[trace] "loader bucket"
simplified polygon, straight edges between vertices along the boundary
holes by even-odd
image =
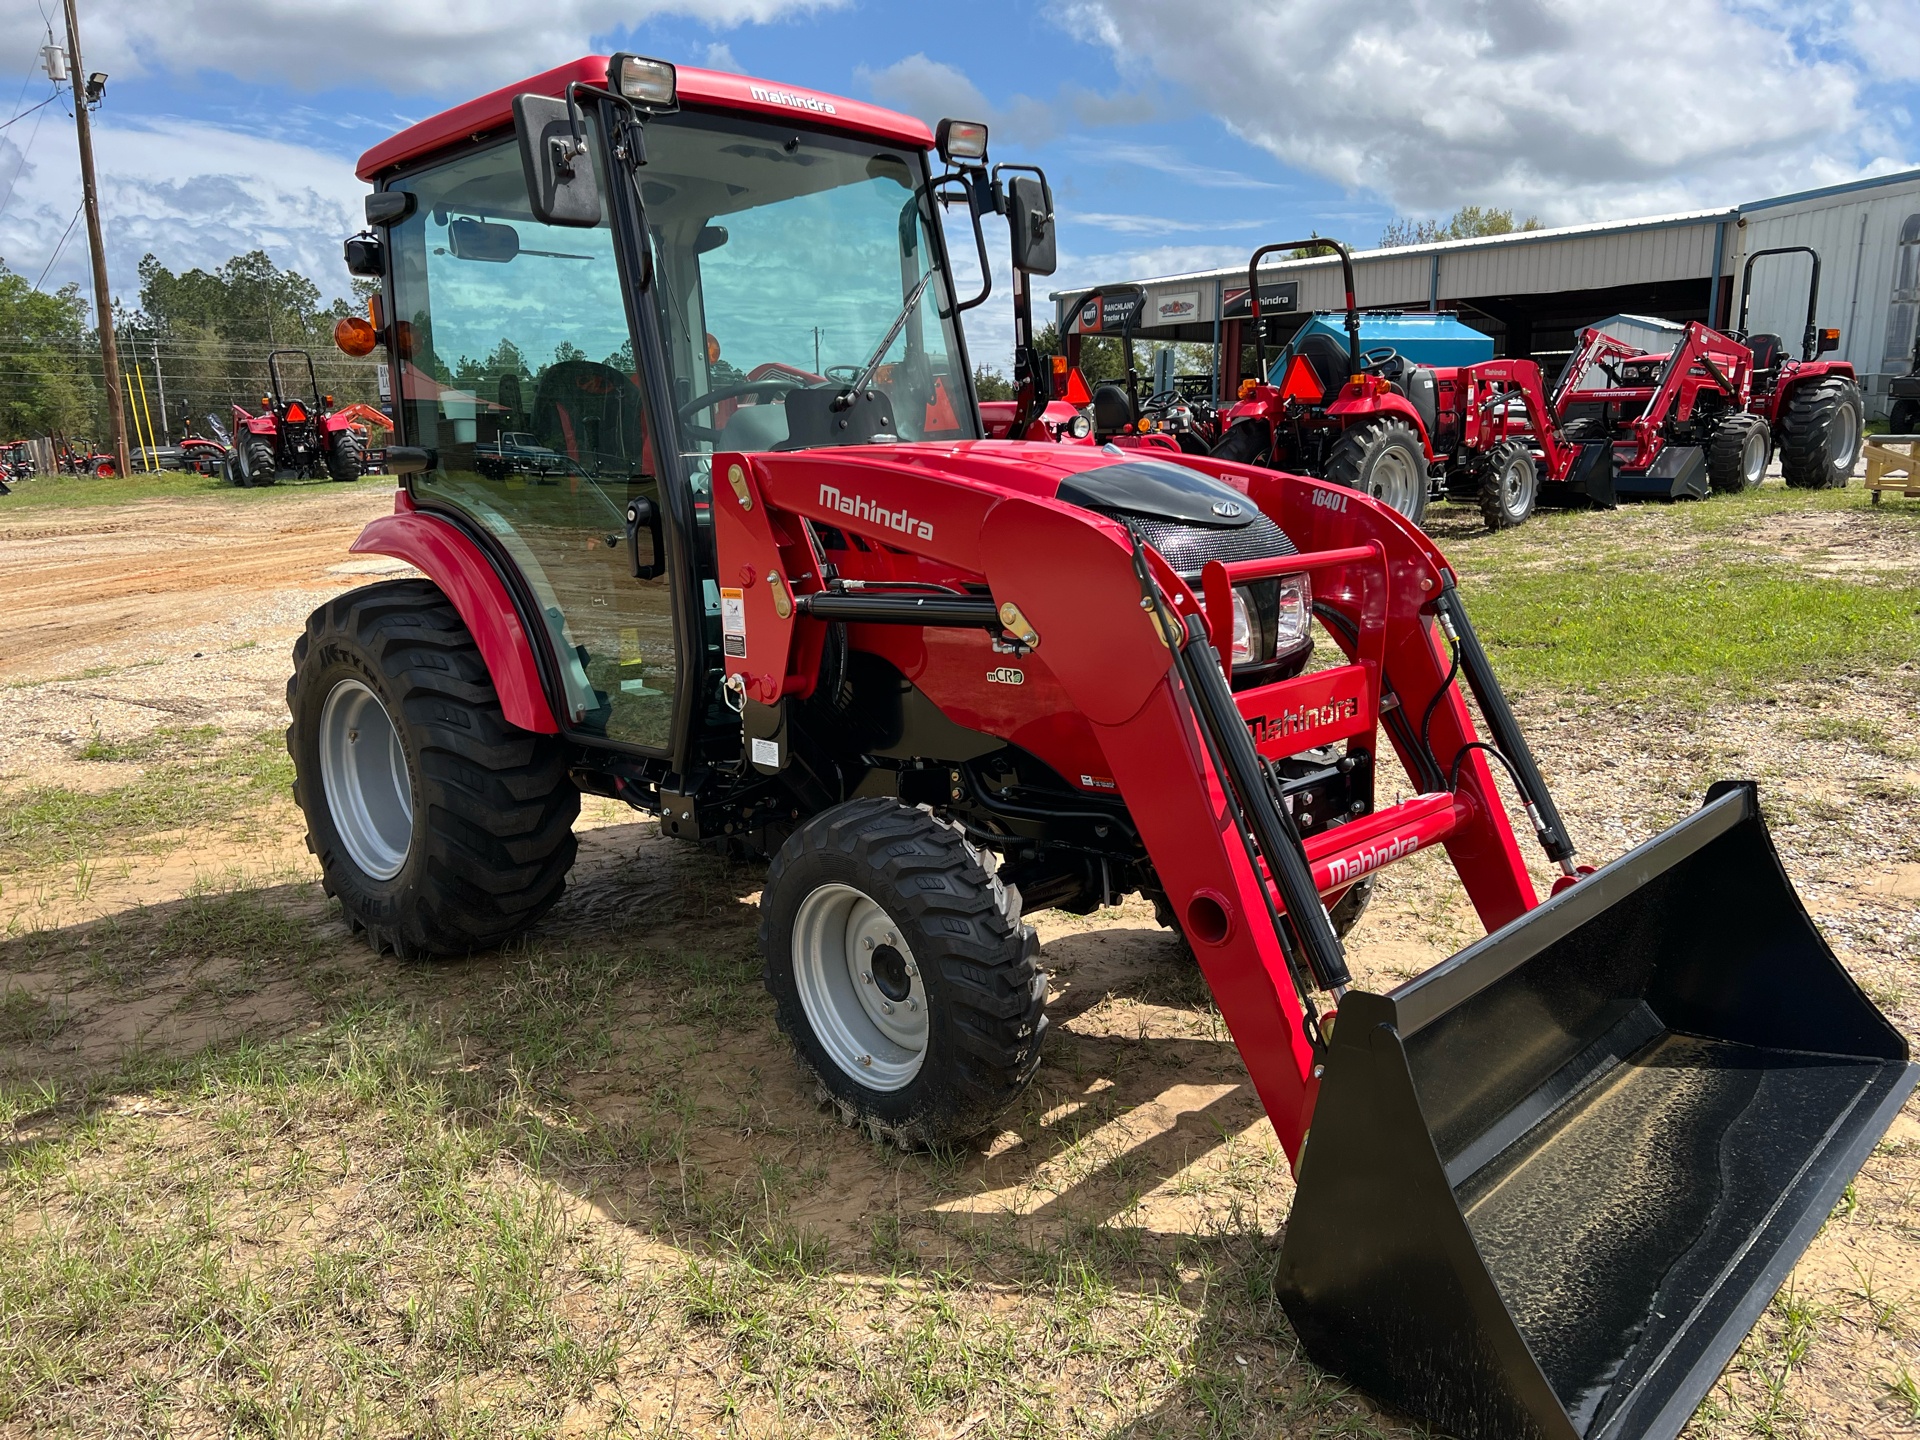
[[[1671,1440],[1687,1421],[1920,1078],[1903,1040],[1845,972],[1812,924],[1779,862],[1749,783],[1721,783],[1691,817],[1388,996],[1348,993],[1336,1022],[1281,1259],[1282,1301],[1311,1358],[1382,1400],[1458,1436]]]

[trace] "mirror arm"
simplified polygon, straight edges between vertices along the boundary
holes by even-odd
[[[933,197],[937,204],[951,203],[942,197],[941,190],[950,182],[958,182],[966,198],[983,279],[981,291],[969,300],[955,302],[954,310],[957,314],[979,306],[989,298],[992,288],[990,262],[981,220],[985,171],[976,166],[952,169],[935,180],[933,187]],[[992,197],[987,195],[984,202],[991,207]]]

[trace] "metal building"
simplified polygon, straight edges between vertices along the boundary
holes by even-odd
[[[1620,314],[1731,325],[1738,314],[1740,276],[1747,257],[1762,248],[1810,244],[1822,258],[1817,324],[1842,330],[1840,357],[1852,361],[1862,379],[1869,415],[1884,414],[1887,379],[1909,370],[1920,308],[1920,169],[1733,207],[1360,252],[1354,256],[1359,303],[1371,310],[1448,311],[1494,337],[1498,354],[1536,357],[1550,369],[1572,349],[1577,329]],[[1164,277],[1104,277],[1101,284],[1139,284],[1146,297],[1134,325],[1139,339],[1193,341],[1211,344],[1217,393],[1234,392],[1251,338],[1245,267]],[[1261,310],[1274,340],[1284,340],[1312,311],[1338,308],[1343,300],[1337,259],[1269,260],[1260,271]],[[1755,266],[1748,328],[1782,335],[1795,350],[1805,322],[1808,262],[1794,256],[1762,258]],[[1095,334],[1102,328],[1092,314],[1072,317],[1073,329]],[[1076,291],[1053,295],[1060,323]]]

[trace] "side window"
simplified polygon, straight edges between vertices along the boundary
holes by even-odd
[[[1894,273],[1888,313],[1882,370],[1903,374],[1910,368],[1916,336],[1916,324],[1920,322],[1920,213],[1906,218],[1900,232],[1895,252]]]
[[[509,144],[475,153],[401,182],[418,196],[414,214],[391,231],[395,260],[399,403],[406,408],[409,438],[437,451],[437,466],[414,480],[416,498],[463,512],[510,556],[534,597],[563,686],[562,722],[577,731],[651,748],[667,748],[677,672],[670,583],[632,578],[625,518],[629,500],[660,502],[657,470],[609,228],[564,229],[540,225],[528,213],[518,152]],[[641,537],[642,562],[652,562],[651,537]]]

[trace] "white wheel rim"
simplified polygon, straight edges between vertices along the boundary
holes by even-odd
[[[1756,428],[1751,430],[1744,444],[1742,459],[1742,475],[1745,488],[1754,488],[1762,483],[1767,459],[1768,443],[1766,433]]]
[[[1518,518],[1524,515],[1528,505],[1528,492],[1534,477],[1534,464],[1530,456],[1521,455],[1514,457],[1507,469],[1504,479],[1503,492],[1506,509],[1509,515]]]
[[[1414,515],[1418,492],[1416,487],[1424,483],[1424,476],[1417,476],[1411,459],[1403,449],[1393,445],[1378,455],[1368,478],[1367,492],[1410,519]]]
[[[1837,407],[1829,429],[1828,451],[1830,462],[1835,469],[1850,473],[1855,458],[1856,436],[1855,412],[1850,404],[1842,404]]]
[[[327,695],[321,714],[319,744],[322,783],[334,829],[355,864],[370,877],[381,880],[393,879],[405,865],[410,848],[413,824],[413,805],[409,766],[397,732],[381,700],[364,684],[352,679],[339,681]]]
[[[927,994],[919,968],[898,927],[879,904],[852,886],[828,883],[813,890],[800,905],[792,931],[792,964],[798,994],[813,1034],[834,1064],[863,1087],[884,1093],[899,1090],[912,1081],[923,1065],[928,1041]]]

